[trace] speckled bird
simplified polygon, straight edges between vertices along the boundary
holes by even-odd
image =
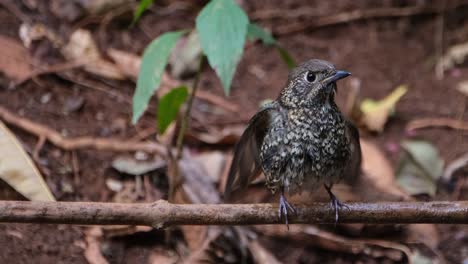
[[[285,191],[291,195],[305,191],[311,192],[324,185],[331,199],[331,205],[335,212],[335,220],[338,221],[338,211],[343,205],[331,191],[333,185],[345,178],[358,176],[361,160],[361,154],[358,131],[353,124],[344,117],[334,100],[337,89],[336,81],[349,76],[349,72],[337,70],[331,63],[321,60],[313,59],[304,63],[291,71],[286,86],[275,101],[265,105],[253,116],[236,147],[225,190],[225,199],[229,200],[233,192],[240,193],[244,190],[250,182],[263,172],[266,179],[266,186],[274,193],[280,191],[279,212],[279,217],[288,224],[288,212],[295,212],[294,207],[288,203],[285,197]]]

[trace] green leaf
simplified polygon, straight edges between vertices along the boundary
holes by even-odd
[[[0,179],[4,181],[17,191],[30,200],[35,201],[55,201],[55,199],[34,163],[23,148],[18,140],[4,124],[0,120],[0,149],[2,150],[0,153]]]
[[[275,45],[276,41],[270,33],[266,31],[261,27],[254,23],[249,23],[247,33],[247,39],[250,41],[255,41],[259,39],[266,45]]]
[[[133,19],[132,21],[132,25],[133,25],[138,21],[142,14],[154,1],[155,0],[141,0],[140,3],[134,13]]]
[[[243,10],[232,0],[212,0],[206,5],[196,18],[196,28],[199,34],[201,46],[208,59],[209,64],[214,69],[221,80],[223,86],[226,94],[229,94],[230,87],[235,70],[243,52],[249,21],[247,16]]]
[[[406,141],[401,144],[405,152],[402,158],[400,164],[397,174],[397,182],[409,193],[413,195],[418,194],[428,194],[432,196],[436,194],[437,181],[441,176],[443,172],[444,161],[441,158],[436,148],[431,143],[420,140],[416,140],[412,141]]]
[[[159,87],[162,75],[167,64],[169,56],[178,39],[183,35],[184,31],[180,31],[176,32],[168,32],[163,34],[154,40],[148,45],[143,54],[141,66],[137,81],[137,85],[135,93],[133,97],[133,113],[132,122],[136,123],[146,109],[150,99],[154,92]]]
[[[282,60],[287,64],[288,68],[288,69],[292,69],[297,66],[294,60],[290,54],[283,48],[279,46],[277,46],[277,50]]]
[[[187,98],[188,94],[188,90],[186,86],[181,86],[173,89],[162,97],[159,102],[158,107],[158,111],[157,115],[158,119],[158,129],[160,134],[163,134],[172,121],[176,118],[180,107],[184,103]]]

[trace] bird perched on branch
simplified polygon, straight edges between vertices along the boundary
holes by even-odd
[[[335,103],[334,98],[337,91],[336,81],[349,76],[349,72],[336,70],[332,64],[326,61],[313,59],[304,63],[291,71],[286,86],[275,101],[265,105],[253,116],[236,147],[225,190],[225,199],[229,200],[233,192],[239,193],[246,189],[247,185],[263,171],[266,179],[266,185],[273,193],[280,191],[279,212],[280,220],[283,216],[288,225],[288,212],[295,212],[294,207],[288,203],[285,197],[285,191],[291,195],[303,191],[312,192],[323,185],[329,194],[332,206],[335,212],[335,221],[338,221],[338,211],[343,205],[331,191],[333,185],[342,179],[358,176],[361,160],[361,154],[358,131],[353,124],[344,117]]]

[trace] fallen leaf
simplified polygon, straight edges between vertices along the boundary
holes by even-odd
[[[277,225],[263,225],[261,226],[255,226],[255,229],[267,236],[274,237],[286,237],[289,239],[294,240],[305,246],[309,245],[322,248],[330,251],[346,253],[355,255],[358,254],[363,254],[375,258],[386,258],[392,261],[399,262],[410,256],[411,252],[410,250],[405,244],[382,240],[353,239],[338,235],[331,232],[325,231],[313,226],[307,225],[292,225],[289,230]]]
[[[444,162],[439,155],[438,151],[431,143],[420,140],[416,140],[412,141],[406,141],[402,143],[402,147],[405,151],[400,163],[397,175],[397,180],[400,186],[406,190],[410,195],[423,194],[428,194],[432,196],[435,195],[437,186],[436,184],[438,179],[442,176]]]
[[[357,183],[357,186],[354,187],[363,198],[367,200],[405,200],[409,198],[409,195],[402,190],[398,185],[395,179],[395,173],[391,164],[384,154],[376,144],[368,140],[361,138],[360,140],[362,152],[362,167],[363,173]]]
[[[370,99],[366,99],[361,103],[360,107],[362,114],[362,120],[369,130],[379,132],[383,131],[384,126],[389,116],[394,109],[396,104],[402,96],[406,94],[407,90],[407,85],[400,85],[390,94],[381,100],[377,101]]]
[[[468,96],[468,81],[463,81],[459,83],[458,84],[456,89],[463,94],[463,95]]]
[[[5,125],[0,121],[0,149],[2,150],[0,153],[0,179],[2,179],[17,191],[30,200],[35,201],[55,201],[55,200],[47,185],[36,167],[30,158],[26,153],[17,139]]]
[[[128,157],[124,156],[120,156],[113,160],[112,165],[113,168],[122,173],[133,175],[142,175],[149,172],[162,168],[166,165],[165,161],[159,158],[147,161],[138,161],[133,158]]]
[[[158,248],[153,249],[150,254],[148,258],[148,264],[171,264],[180,263],[180,259],[178,255],[174,251],[163,248],[162,248],[156,247]]]
[[[84,232],[85,234],[86,247],[84,253],[84,255],[89,264],[108,264],[108,262],[102,254],[101,249],[101,239],[103,235],[102,229],[99,227],[91,227]]]
[[[212,129],[207,132],[200,132],[188,131],[186,134],[187,139],[190,140],[201,142],[208,144],[231,145],[235,144],[239,139],[245,129],[245,125],[236,125],[234,126],[227,126],[221,129]]]
[[[140,69],[141,61],[141,57],[137,55],[127,52],[111,48],[107,49],[107,53],[111,59],[115,62],[116,66],[120,69],[120,71],[128,77],[134,80],[136,80],[137,77]]]
[[[463,155],[457,158],[448,164],[445,169],[443,174],[443,178],[446,182],[447,181],[451,180],[453,174],[460,169],[468,165],[468,152]]]
[[[69,60],[79,62],[84,64],[84,69],[87,71],[96,75],[111,79],[122,80],[127,77],[112,63],[102,58],[96,44],[93,39],[90,31],[82,29],[79,29],[72,33],[69,41],[62,49],[63,55]]]
[[[21,45],[21,43],[13,39],[0,35],[0,72],[3,72],[7,77],[12,79],[15,81],[21,80],[29,76],[33,71],[32,63],[32,59],[29,54],[28,50]]]
[[[19,32],[19,36],[22,41],[25,47],[29,48],[32,42],[36,40],[44,39],[48,39],[56,48],[63,45],[61,38],[43,24],[39,23],[32,24],[24,23],[20,27]]]
[[[249,247],[253,257],[255,263],[262,264],[280,264],[281,262],[269,251],[261,245],[259,241],[257,239],[253,240],[249,243]]]
[[[215,183],[219,182],[221,174],[225,166],[226,160],[225,154],[223,152],[219,151],[211,151],[207,152],[199,153],[195,155],[194,156],[194,160],[203,165],[207,174],[212,181],[214,183]]]
[[[458,44],[450,47],[447,51],[438,61],[436,65],[436,73],[439,78],[443,76],[444,71],[445,71],[452,68],[456,65],[463,63],[465,59],[468,54],[468,42],[460,44]]]

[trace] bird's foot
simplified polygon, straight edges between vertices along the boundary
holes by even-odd
[[[287,227],[289,231],[288,218],[288,211],[292,212],[292,213],[296,214],[296,210],[286,199],[283,194],[280,195],[279,210],[278,212],[280,221],[284,216],[286,227],[287,225]]]
[[[349,205],[348,207],[345,203],[343,203],[333,194],[331,190],[331,186],[329,186],[325,185],[325,189],[326,189],[330,197],[330,203],[335,212],[335,227],[337,223],[339,218],[339,210],[341,210],[343,208],[349,209]]]

